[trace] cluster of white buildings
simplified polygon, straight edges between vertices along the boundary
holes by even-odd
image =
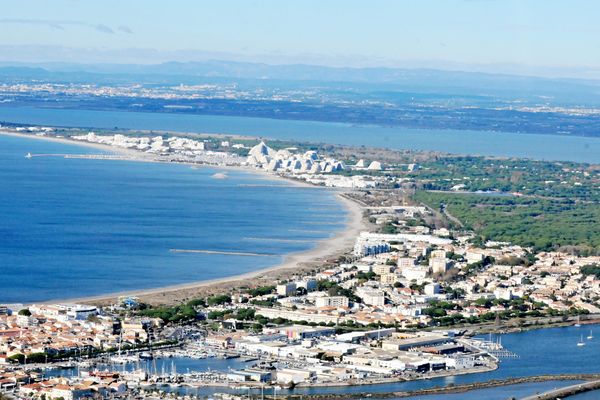
[[[298,179],[302,179],[309,183],[321,186],[352,189],[364,189],[375,188],[385,181],[385,178],[366,175],[353,175],[349,176],[334,174],[301,174],[296,176]]]
[[[371,175],[367,173],[346,175],[337,172],[351,170],[377,171],[381,171],[385,168],[380,162],[374,161],[367,165],[364,160],[360,160],[355,166],[348,166],[342,161],[329,157],[324,157],[313,151],[307,151],[303,153],[295,153],[293,148],[275,151],[262,141],[251,148],[246,159],[246,165],[272,172],[283,174],[291,174],[294,178],[304,180],[309,183],[321,186],[351,189],[364,189],[375,188],[386,182],[386,178],[382,176]]]
[[[23,132],[34,133],[39,136],[44,136],[45,134],[54,132],[54,128],[49,127],[37,126],[30,126],[28,127],[17,127],[13,129],[17,132]],[[0,128],[2,127],[0,124]]]
[[[148,155],[153,160],[188,163],[213,165],[222,166],[239,166],[244,164],[244,159],[236,154],[229,152],[208,150],[205,141],[181,137],[173,136],[166,138],[162,136],[156,136],[152,137],[148,136],[140,137],[119,134],[111,135],[98,135],[90,131],[87,135],[71,136],[72,140],[82,141],[126,149],[133,150],[144,155]],[[223,147],[230,147],[228,142],[222,142]]]
[[[493,300],[497,299],[507,301],[518,299],[527,299],[528,306],[533,306],[534,303],[543,304],[545,308],[561,312],[569,311],[573,308],[595,314],[600,313],[600,308],[596,299],[600,296],[600,279],[594,275],[586,275],[582,273],[585,267],[591,265],[600,265],[600,257],[596,256],[586,257],[578,257],[556,252],[536,254],[536,261],[530,265],[514,265],[502,262],[510,259],[509,253],[497,254],[502,250],[496,249],[490,249],[481,251],[472,252],[471,260],[477,259],[477,254],[496,255],[496,263],[475,275],[453,285],[465,291],[467,300]],[[500,312],[508,310],[503,305],[494,305],[489,309],[485,308],[471,309],[471,313],[476,314],[489,311]]]
[[[206,144],[202,141],[173,136],[165,140],[162,136],[148,137],[138,137],[120,134],[110,135],[97,135],[92,131],[85,135],[71,136],[73,140],[83,141],[136,150],[156,154],[166,154],[170,152],[181,152],[191,154],[198,154],[204,152]]]
[[[378,171],[381,171],[385,169],[385,166],[379,161],[375,161],[377,160],[371,161],[367,166],[367,162],[363,159],[360,159],[353,167],[354,170]]]
[[[128,398],[127,393],[127,381],[122,375],[128,375],[110,372],[106,373],[98,372],[93,374],[89,374],[84,378],[69,378],[59,377],[21,385],[18,392],[22,396],[26,398],[31,398],[63,400],[74,400],[96,398]]]
[[[234,382],[254,381],[287,384],[338,382],[347,381],[352,379],[391,378],[414,373],[433,373],[446,370],[461,370],[489,363],[489,359],[477,349],[466,345],[453,337],[452,332],[429,333],[425,332],[415,334],[403,333],[396,333],[394,329],[388,328],[337,334],[333,327],[288,325],[275,328],[266,328],[260,333],[251,334],[243,331],[234,332],[230,334],[210,336],[206,338],[206,345],[229,349],[253,357],[284,360],[285,364],[273,369],[252,368],[230,371],[227,376],[228,380]]]
[[[44,353],[50,356],[58,356],[75,352],[83,353],[93,349],[101,350],[116,347],[120,344],[133,345],[146,342],[148,338],[148,329],[154,326],[160,326],[160,320],[154,319],[126,319],[120,322],[111,316],[102,315],[96,307],[76,304],[35,304],[27,307],[10,305],[0,308],[0,364],[6,364],[12,356],[21,355],[26,356],[37,353]]]
[[[354,252],[355,256],[366,256],[389,252],[392,248],[389,243],[398,242],[416,242],[425,243],[431,245],[447,245],[453,242],[449,239],[443,238],[432,235],[424,234],[401,233],[395,234],[389,234],[366,232],[361,232],[355,243]]]
[[[597,300],[600,296],[600,279],[593,275],[583,275],[580,270],[586,265],[600,265],[600,257],[578,257],[557,253],[535,253],[536,261],[532,262],[529,250],[506,243],[489,242],[481,249],[469,243],[470,236],[440,228],[432,234],[430,228],[418,226],[404,226],[401,222],[428,211],[419,207],[400,207],[388,216],[397,223],[401,233],[391,234],[362,232],[356,240],[353,260],[279,285],[275,294],[265,296],[275,301],[275,306],[255,306],[256,314],[269,318],[324,325],[363,325],[380,324],[390,326],[411,327],[429,325],[441,316],[482,317],[489,318],[490,313],[521,313],[521,306],[512,300],[524,299],[527,310],[540,310],[551,313],[565,311],[575,308],[593,313],[600,313]],[[316,281],[317,285],[311,284],[311,290],[298,291],[298,281]],[[439,303],[450,304],[438,313],[430,313]]]
[[[246,160],[248,165],[274,172],[304,173],[308,174],[329,173],[347,169],[343,162],[330,158],[322,158],[314,151],[308,151],[302,154],[297,154],[290,152],[294,149],[284,149],[276,151],[262,141],[250,149]]]

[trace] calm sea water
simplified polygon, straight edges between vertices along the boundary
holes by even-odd
[[[600,138],[593,138],[499,132],[453,130],[424,130],[395,127],[360,126],[338,123],[281,120],[241,117],[112,111],[103,111],[48,109],[0,106],[0,121],[61,126],[108,128],[120,128],[150,130],[165,130],[185,132],[224,133],[258,136],[269,138],[319,142],[339,144],[385,147],[395,149],[429,150],[463,154],[515,157],[549,160],[557,160],[594,163],[600,163]]]
[[[0,302],[25,302],[84,296],[185,283],[234,275],[278,264],[286,254],[312,248],[317,240],[329,237],[345,225],[346,213],[331,191],[289,186],[286,182],[269,180],[255,174],[227,171],[228,179],[213,179],[214,169],[206,168],[193,169],[183,165],[46,157],[24,158],[25,154],[99,153],[94,149],[31,139],[0,136]],[[199,249],[274,254],[269,257],[172,253],[169,249]]]
[[[572,396],[568,397],[569,400],[598,400],[600,397],[600,391],[596,390],[594,391],[593,391],[582,393]]]

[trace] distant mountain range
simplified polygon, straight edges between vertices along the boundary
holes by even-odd
[[[89,64],[51,63],[20,65],[0,65],[0,84],[26,83],[32,90],[7,86],[0,99],[7,106],[23,106],[126,111],[132,110],[156,113],[178,113],[351,123],[364,125],[401,126],[409,128],[479,130],[587,136],[599,137],[600,105],[600,81],[552,78],[426,69],[377,68],[341,68],[299,64],[289,65],[270,65],[262,63],[211,60],[196,62],[171,62],[151,65],[129,64]],[[179,84],[203,86],[191,90],[200,97],[186,97]],[[114,87],[110,94],[97,88],[88,89],[88,84]],[[36,87],[38,83],[54,84],[43,90]],[[72,85],[67,95],[63,93],[64,85]]]
[[[310,82],[335,86],[343,83],[367,87],[371,90],[383,90],[433,93],[440,94],[483,95],[515,98],[533,96],[544,97],[562,104],[599,104],[600,81],[559,78],[554,79],[525,76],[425,69],[377,68],[344,68],[297,64],[289,65],[273,65],[258,63],[215,60],[198,62],[171,62],[149,65],[123,64],[95,64],[49,63],[29,64],[0,62],[0,80],[25,79],[61,80],[75,82],[90,81],[100,83],[135,81],[142,83],[196,83],[204,81],[249,81],[267,86],[279,85],[290,86]]]

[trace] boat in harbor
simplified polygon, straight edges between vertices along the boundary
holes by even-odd
[[[109,358],[110,362],[116,364],[121,364],[134,363],[138,361],[137,357],[133,355],[117,355]]]
[[[71,361],[70,361],[63,363],[59,364],[59,368],[64,369],[72,369],[76,368],[77,365],[73,362]]]
[[[585,346],[585,342],[583,341],[583,337],[581,334],[581,338],[580,340],[577,344],[577,346],[581,347],[584,346]]]
[[[78,361],[77,364],[78,367],[81,368],[89,368],[93,367],[93,363],[90,361]]]
[[[26,158],[31,159],[32,158],[32,154],[29,152],[28,152],[25,157]]]
[[[591,329],[590,332],[590,333],[587,337],[587,339],[591,339],[589,340],[593,339],[593,333]]]
[[[120,336],[118,349],[117,354],[110,357],[109,356],[109,360],[111,363],[118,364],[136,363],[139,359],[137,356],[129,354],[122,354],[122,344],[123,340],[122,335],[122,331],[120,335]]]

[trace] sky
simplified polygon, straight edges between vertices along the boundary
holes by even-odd
[[[3,3],[0,18],[0,61],[32,62],[157,63],[168,61],[194,61],[213,58],[272,63],[299,63],[341,66],[461,67],[472,66],[502,70],[531,67],[549,70],[600,70],[600,1],[582,0],[421,0],[416,1],[390,0],[217,0],[211,1],[97,0],[28,0]]]

